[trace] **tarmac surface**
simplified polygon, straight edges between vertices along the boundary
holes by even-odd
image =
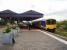
[[[37,30],[29,30],[31,31],[27,30],[25,30],[21,31],[19,34],[18,32],[18,36],[15,38],[16,42],[14,45],[3,45],[1,39],[2,41],[2,35],[1,37],[2,33],[0,33],[1,34],[0,37],[0,50],[67,50],[67,45],[66,45],[63,43],[62,43],[55,39],[49,36],[44,34],[41,32]]]

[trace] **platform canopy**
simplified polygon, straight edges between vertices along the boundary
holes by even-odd
[[[43,17],[43,14],[33,10],[28,10],[30,11],[27,11],[23,13],[21,13],[19,17],[23,17],[24,20],[32,20],[37,19]]]
[[[16,13],[12,11],[7,9],[8,10],[1,11],[0,13],[0,17],[16,17],[17,13]]]
[[[19,14],[14,12],[10,10],[5,10],[0,12],[0,17],[3,18],[10,20],[9,19],[13,20],[11,19],[23,21],[24,20],[28,21],[36,19],[43,17],[43,14],[35,11],[34,10],[30,10]]]

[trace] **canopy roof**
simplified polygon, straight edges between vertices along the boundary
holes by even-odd
[[[16,13],[12,11],[7,9],[8,10],[1,11],[0,13]]]
[[[35,11],[34,10],[31,10],[27,11],[23,13],[20,14],[20,16],[25,17],[43,17],[43,14]]]
[[[43,14],[35,11],[34,10],[30,10],[23,13],[21,13],[19,14],[14,12],[10,10],[5,10],[0,12],[0,17],[6,18],[5,17],[13,18],[14,16],[14,18],[19,20],[19,18],[22,20],[32,20],[37,19],[43,17]]]
[[[20,14],[29,15],[44,15],[41,13],[37,12],[33,10],[28,10],[30,11],[27,11],[23,13]]]
[[[18,14],[10,10],[5,10],[0,12],[0,17],[9,17],[16,16]]]

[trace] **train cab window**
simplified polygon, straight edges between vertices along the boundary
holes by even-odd
[[[56,24],[56,20],[52,19],[48,19],[50,20],[46,20],[46,24]]]

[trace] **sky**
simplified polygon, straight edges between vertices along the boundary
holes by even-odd
[[[59,21],[62,20],[66,20],[67,18],[67,0],[0,0],[0,11],[2,11],[8,9],[9,9],[17,13],[22,13],[29,10],[34,10],[38,12],[40,12],[44,14],[43,18],[46,19],[51,18],[55,19]]]

